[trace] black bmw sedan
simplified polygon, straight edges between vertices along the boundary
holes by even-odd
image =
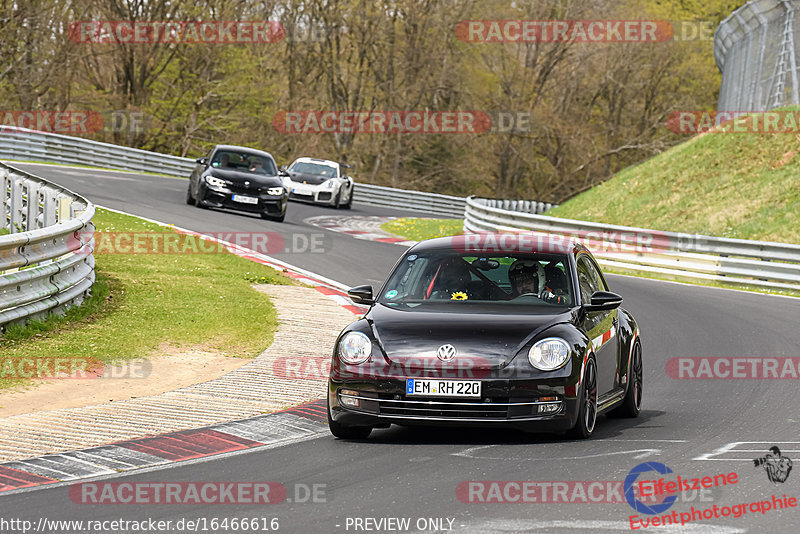
[[[260,214],[262,218],[283,222],[286,213],[289,191],[279,174],[275,161],[269,153],[245,147],[225,145],[217,145],[207,156],[196,160],[197,164],[190,177],[190,181],[186,195],[186,202],[202,208],[212,207],[232,209]]]
[[[620,307],[623,298],[612,292],[591,253],[580,244],[528,234],[473,234],[419,242],[403,255],[377,295],[369,285],[349,290],[352,301],[370,306],[368,313],[342,330],[334,348],[328,390],[328,425],[336,438],[366,439],[373,428],[403,425],[509,426],[527,431],[566,432],[579,439],[592,435],[598,414],[607,412],[626,417],[637,417],[642,400],[642,352],[638,326],[632,315]]]

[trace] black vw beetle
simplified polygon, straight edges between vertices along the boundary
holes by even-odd
[[[186,195],[186,202],[202,208],[215,207],[258,213],[262,218],[275,220],[281,222],[285,219],[289,193],[282,177],[278,176],[278,170],[273,158],[269,153],[245,147],[226,145],[217,145],[207,156],[196,160],[197,164],[191,175]]]
[[[403,255],[376,296],[370,286],[353,287],[348,294],[354,302],[371,306],[368,313],[342,330],[334,348],[328,390],[328,424],[334,437],[365,439],[373,428],[400,425],[509,426],[527,431],[566,432],[575,438],[587,438],[593,433],[597,415],[607,411],[627,418],[639,415],[642,396],[642,353],[638,327],[632,315],[620,307],[623,298],[611,292],[591,253],[580,244],[529,234],[472,234],[419,242]]]

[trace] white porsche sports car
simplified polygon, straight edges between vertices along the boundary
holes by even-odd
[[[351,166],[328,160],[306,157],[302,157],[295,160],[288,168],[281,167],[282,173],[289,178],[290,192],[290,199],[309,201],[338,208],[348,209],[352,206],[354,183],[353,179],[346,174],[346,169]]]

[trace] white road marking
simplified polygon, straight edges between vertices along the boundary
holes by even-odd
[[[564,457],[559,457],[549,456],[539,459],[546,460],[573,460],[591,458],[604,457],[614,455],[632,454],[637,453],[632,458],[639,459],[661,454],[662,449],[654,448],[645,448],[643,449],[637,449],[622,451],[614,451],[602,453]],[[454,456],[463,457],[472,459],[513,461],[514,460],[535,460],[538,459],[529,455],[518,458],[507,454],[499,456],[476,456],[475,452],[497,446],[497,445],[484,445],[486,446],[471,447],[450,455]]]
[[[593,439],[592,443],[601,442],[656,442],[679,443],[687,443],[689,440],[667,439]]]
[[[759,455],[763,455],[773,446],[778,445],[782,453],[800,453],[800,450],[785,448],[780,445],[787,444],[800,444],[800,441],[743,441],[741,442],[734,442],[728,443],[718,448],[711,452],[702,454],[693,458],[693,460],[712,461],[741,461],[752,462],[752,458],[742,458],[730,457],[718,458],[718,456],[722,456],[728,453],[745,453]],[[736,446],[746,444],[758,444],[763,445],[763,448],[755,449],[737,449]]]

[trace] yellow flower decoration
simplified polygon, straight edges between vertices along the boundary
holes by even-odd
[[[467,294],[463,292],[456,292],[451,294],[451,300],[467,300],[468,298]]]

